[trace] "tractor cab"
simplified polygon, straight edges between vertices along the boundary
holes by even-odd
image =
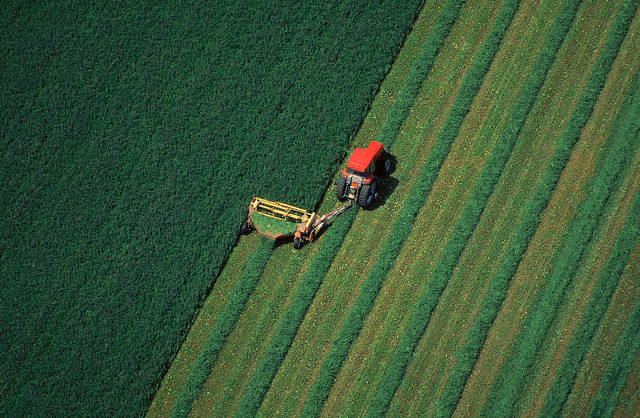
[[[372,140],[366,149],[359,148],[355,148],[347,163],[346,169],[349,174],[357,174],[369,176],[376,171],[376,163],[380,158],[384,151],[384,146],[380,143],[373,141]]]
[[[366,149],[360,148],[355,148],[340,176],[335,182],[336,188],[336,197],[342,201],[346,199],[357,202],[361,207],[366,208],[370,206],[376,196],[376,190],[379,180],[377,175],[389,173],[391,163],[386,153],[384,145],[375,141],[371,141]]]

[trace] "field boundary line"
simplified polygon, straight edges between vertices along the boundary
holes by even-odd
[[[640,97],[636,92],[633,105],[614,141],[611,149],[607,154],[600,157],[605,161],[593,184],[589,186],[589,193],[580,205],[579,210],[570,225],[568,234],[562,242],[550,271],[543,280],[545,286],[539,291],[535,303],[526,319],[522,330],[517,336],[507,362],[492,389],[486,410],[499,415],[512,412],[526,384],[526,381],[539,349],[547,334],[563,298],[567,287],[578,268],[588,245],[602,218],[602,210],[625,169],[636,146],[638,129],[640,131]]]
[[[572,151],[579,138],[581,132],[591,115],[599,95],[631,21],[619,16],[614,29],[609,35],[604,47],[593,67],[586,85],[559,139],[555,150],[530,200],[526,203],[523,215],[498,272],[491,280],[489,290],[484,299],[477,317],[467,335],[465,344],[456,354],[456,363],[447,381],[444,391],[436,403],[436,415],[442,416],[450,415],[454,412],[469,377],[473,370],[488,333],[506,296],[507,290],[522,258],[539,224],[541,215],[548,204],[562,172],[569,160]]]
[[[248,299],[255,289],[259,280],[274,249],[274,242],[262,237],[257,247],[251,255],[244,272],[225,307],[217,319],[214,327],[208,337],[204,347],[198,356],[172,410],[171,417],[185,417],[190,413],[193,403],[199,395],[203,386],[210,374],[213,366],[228,337],[232,332],[239,317],[244,310]]]
[[[399,342],[374,400],[371,405],[368,415],[379,416],[385,413],[396,391],[404,378],[407,366],[417,346],[427,327],[437,303],[451,276],[468,241],[476,228],[485,206],[495,187],[510,157],[519,135],[535,103],[549,71],[574,19],[581,0],[567,0],[558,14],[530,75],[510,115],[506,126],[499,140],[495,145],[490,156],[474,186],[471,196],[466,202],[461,216],[455,225],[453,234],[445,245],[443,254],[433,272],[427,288],[416,304],[411,320]]]
[[[371,309],[376,296],[387,273],[410,231],[419,209],[424,203],[439,169],[450,147],[450,142],[445,152],[429,164],[429,159],[414,190],[421,189],[423,193],[413,194],[408,197],[403,209],[380,253],[379,257],[370,273],[365,280],[355,303],[343,321],[340,331],[322,365],[305,403],[302,416],[318,416],[351,345],[359,333],[366,315]],[[389,114],[394,113],[390,118],[406,117],[420,86],[430,70],[437,54],[458,16],[464,0],[449,0],[442,10],[432,30],[423,45],[423,50],[414,63],[410,77],[404,82],[414,87],[401,90],[404,98],[395,102],[399,105],[387,115],[387,121],[390,117]],[[388,146],[396,139],[386,134],[392,125],[390,121],[387,125],[386,121],[378,137]],[[396,121],[394,125],[397,133],[402,123]],[[420,181],[427,177],[432,178],[426,182]],[[419,77],[420,71],[426,72]],[[401,112],[401,106],[407,109]],[[432,151],[431,156],[437,154]]]

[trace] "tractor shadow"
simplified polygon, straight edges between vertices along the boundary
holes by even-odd
[[[391,166],[389,172],[379,177],[380,181],[377,188],[377,198],[373,202],[366,210],[369,211],[374,210],[385,205],[388,199],[396,189],[399,182],[397,178],[392,177],[397,165],[397,158],[393,155],[389,155],[389,159],[391,162]]]

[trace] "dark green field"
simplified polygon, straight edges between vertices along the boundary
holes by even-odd
[[[311,208],[317,205],[405,37],[422,2],[415,0],[398,9],[393,1],[374,4],[365,1],[315,2],[132,2],[3,2],[0,7],[1,27],[0,94],[0,165],[1,199],[0,244],[1,304],[0,414],[7,416],[142,415],[235,242],[248,202],[254,194]]]

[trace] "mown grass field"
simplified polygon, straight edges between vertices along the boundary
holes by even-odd
[[[636,336],[640,318],[640,68],[640,20],[637,1],[504,1],[441,2],[427,0],[352,143],[358,147],[378,138],[397,159],[396,169],[383,184],[380,204],[372,210],[350,209],[317,241],[296,252],[290,244],[276,247],[194,399],[181,408],[206,344],[214,337],[217,322],[262,243],[257,234],[241,237],[167,373],[146,415],[151,416],[338,416],[445,416],[508,415],[629,416],[639,415],[640,340]],[[337,205],[331,186],[317,211],[325,213]]]

